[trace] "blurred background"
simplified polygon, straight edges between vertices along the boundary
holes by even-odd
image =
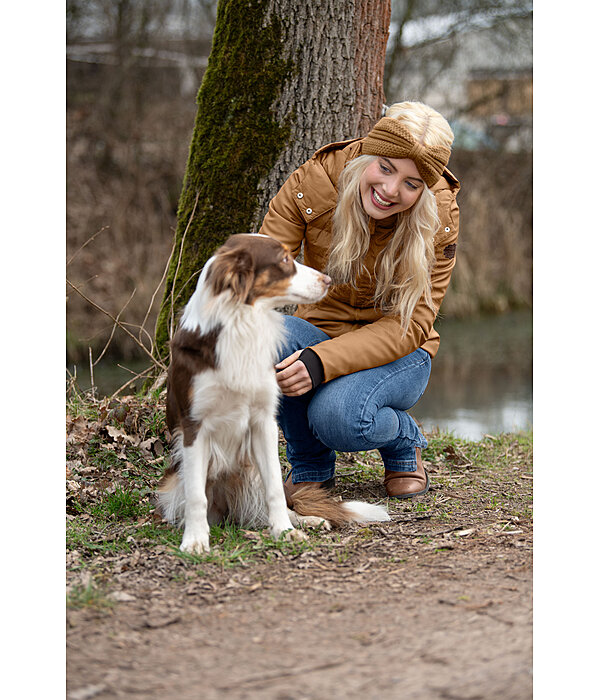
[[[392,0],[392,17],[384,77],[386,104],[408,99],[429,103],[448,118],[457,137],[449,167],[461,182],[461,226],[456,268],[436,326],[443,337],[428,390],[412,412],[428,431],[438,427],[472,440],[496,432],[528,428],[532,419],[532,3],[519,1],[455,0]],[[66,360],[68,375],[82,391],[91,387],[91,356],[95,391],[108,396],[149,364],[137,344],[97,307],[125,323],[134,336],[152,335],[161,295],[161,282],[173,242],[177,208],[196,112],[195,98],[209,57],[217,3],[212,0],[67,0],[67,278],[95,304],[68,290]]]

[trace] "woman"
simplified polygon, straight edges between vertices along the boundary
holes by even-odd
[[[406,498],[426,493],[430,483],[420,453],[428,444],[407,411],[419,400],[426,388],[440,336],[432,327],[454,269],[459,216],[456,201],[459,183],[446,168],[454,135],[446,120],[430,107],[413,101],[394,104],[365,138],[326,145],[291,175],[271,203],[260,231],[288,245],[295,257],[304,245],[304,263],[327,273],[334,281],[328,295],[319,304],[300,306],[295,315],[286,317],[287,340],[276,371],[282,394],[279,421],[287,442],[287,454],[292,468],[284,483],[289,504],[295,490],[309,482],[329,486],[334,484],[335,451],[379,450],[385,467],[385,486],[389,497]]]

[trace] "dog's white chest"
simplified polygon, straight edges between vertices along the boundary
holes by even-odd
[[[191,418],[201,424],[204,429],[210,432],[215,432],[211,425],[216,426],[224,422],[235,423],[241,427],[248,425],[253,416],[267,412],[273,416],[277,403],[277,388],[274,378],[270,378],[263,384],[258,385],[252,382],[225,385],[220,377],[219,370],[212,372],[206,372],[194,378],[193,383],[193,395],[190,413]]]

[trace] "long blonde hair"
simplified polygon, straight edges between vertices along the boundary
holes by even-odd
[[[387,314],[399,316],[402,328],[406,332],[415,306],[422,297],[432,309],[431,286],[431,271],[435,257],[434,237],[440,225],[435,196],[425,184],[421,196],[412,207],[398,215],[398,225],[389,242],[377,258],[375,269],[376,284],[374,303]],[[363,172],[378,156],[364,155],[350,161],[342,173],[338,184],[339,196],[333,219],[333,237],[327,272],[332,277],[334,284],[350,284],[356,287],[356,280],[365,268],[364,261],[370,242],[369,218],[362,205],[360,182]],[[446,120],[432,108],[417,102],[395,103],[387,109],[386,116],[399,119],[417,141],[428,146],[452,146],[453,133]]]

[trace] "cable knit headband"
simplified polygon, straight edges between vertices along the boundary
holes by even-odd
[[[443,146],[427,146],[417,142],[410,132],[396,119],[385,117],[378,121],[363,141],[362,154],[384,156],[391,158],[408,158],[414,161],[419,173],[428,187],[432,187],[439,179],[450,158],[451,150]]]

